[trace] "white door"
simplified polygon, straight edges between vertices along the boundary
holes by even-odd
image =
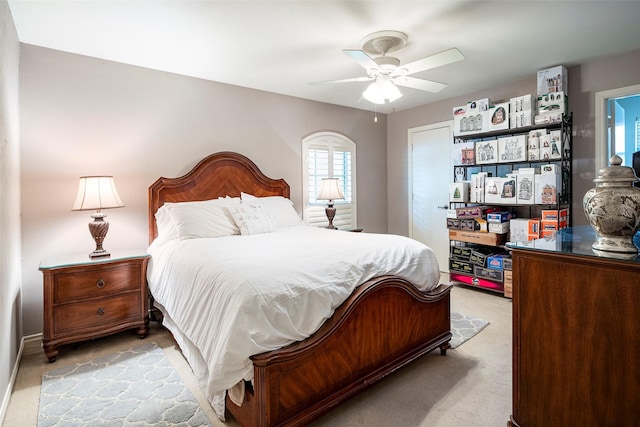
[[[408,133],[409,147],[409,195],[409,236],[427,245],[435,251],[441,272],[448,272],[449,243],[446,222],[446,213],[449,206],[449,183],[453,181],[453,174],[451,164],[451,151],[453,123],[449,122],[435,124],[409,129]]]

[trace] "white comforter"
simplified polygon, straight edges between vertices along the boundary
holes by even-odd
[[[152,244],[149,249],[151,257],[147,275],[150,290],[165,315],[165,324],[174,334],[201,385],[219,416],[224,417],[224,392],[243,379],[251,381],[253,370],[249,356],[278,348],[312,335],[357,286],[374,277],[391,274],[408,279],[424,292],[437,286],[440,274],[435,255],[430,248],[412,239],[396,235],[343,232],[302,225],[277,230],[273,233],[201,239],[172,240],[160,246]]]

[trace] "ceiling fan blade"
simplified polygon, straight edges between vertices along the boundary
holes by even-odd
[[[341,79],[337,80],[321,81],[307,83],[310,85],[322,85],[326,84],[343,83],[352,82],[371,81],[375,79],[372,77],[357,77],[355,78]]]
[[[357,62],[364,68],[368,71],[372,69],[376,70],[380,70],[381,68],[367,53],[361,50],[351,49],[344,49],[343,52],[349,56]]]
[[[393,81],[396,85],[401,86],[417,89],[430,92],[435,93],[439,92],[448,86],[447,84],[437,82],[428,80],[419,79],[411,77],[405,76],[398,76],[393,79]]]
[[[459,61],[464,59],[464,57],[460,51],[456,48],[452,48],[447,50],[446,50],[424,58],[398,67],[394,73],[394,75],[407,75],[438,67]]]

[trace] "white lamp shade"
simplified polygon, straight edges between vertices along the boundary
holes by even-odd
[[[377,78],[375,82],[371,83],[363,93],[363,97],[369,101],[376,104],[383,104],[387,101],[392,102],[403,96],[399,89],[397,87],[391,80],[389,76],[382,75]]]
[[[79,184],[77,196],[74,204],[72,210],[96,210],[123,207],[124,205],[117,192],[113,176],[85,176],[79,178]]]
[[[343,193],[339,185],[338,178],[325,178],[321,180],[321,185],[317,200],[331,200],[344,199]]]

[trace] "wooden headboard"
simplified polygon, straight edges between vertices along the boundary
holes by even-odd
[[[284,179],[272,179],[263,174],[253,162],[243,155],[232,152],[220,152],[208,156],[202,160],[188,173],[178,178],[169,178],[161,177],[150,186],[148,194],[149,244],[157,237],[157,229],[155,215],[156,211],[166,202],[202,201],[226,196],[237,197],[243,192],[260,197],[277,195],[290,198],[290,187]]]

